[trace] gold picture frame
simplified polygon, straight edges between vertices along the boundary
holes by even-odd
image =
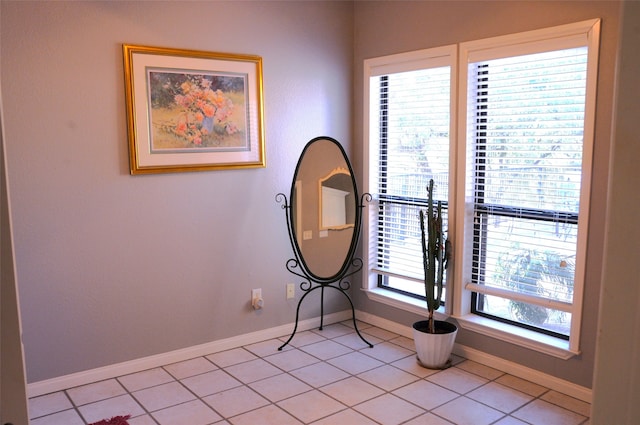
[[[249,168],[266,167],[264,138],[262,60],[260,56],[199,51],[123,44],[125,92],[131,174],[145,174]]]

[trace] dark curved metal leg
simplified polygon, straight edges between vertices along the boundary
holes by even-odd
[[[323,330],[324,306],[324,291],[325,287],[330,287],[336,289],[346,297],[350,305],[352,313],[352,321],[356,332],[360,339],[367,344],[369,348],[373,348],[373,344],[369,342],[363,337],[358,328],[355,316],[355,309],[351,299],[344,289],[330,285],[320,285],[312,288],[306,292],[300,299],[297,306],[296,313],[295,323],[293,331],[285,343],[284,343],[277,349],[280,351],[292,340],[297,331],[299,319],[299,311],[302,303],[306,296],[317,289],[321,289],[321,320],[319,330]]]
[[[313,290],[317,289],[320,287],[316,287],[312,288],[306,292],[304,294],[300,299],[297,306],[296,313],[295,323],[293,331],[287,341],[278,348],[278,351],[281,351],[293,338],[297,331],[298,324],[299,320],[299,311],[302,303],[306,296],[310,294]]]
[[[352,319],[355,331],[362,341],[366,343],[369,347],[369,348],[373,348],[373,344],[372,344],[365,339],[361,334],[357,326],[355,315],[355,309],[352,301],[350,297],[343,289],[335,287],[338,290],[346,297],[350,304],[352,312]]]
[[[324,309],[324,291],[325,285],[321,286],[321,310],[320,314],[321,314],[319,330],[321,331],[323,329]]]

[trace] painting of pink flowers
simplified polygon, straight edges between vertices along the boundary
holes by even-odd
[[[254,55],[223,53],[123,44],[125,80],[125,94],[131,174],[142,174],[266,167],[264,135],[262,57]]]
[[[246,126],[246,76],[206,74],[157,70],[149,70],[148,74],[151,118],[151,151],[176,151],[188,149],[235,150],[248,150]]]

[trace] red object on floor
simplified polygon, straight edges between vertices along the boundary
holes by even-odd
[[[117,416],[107,420],[103,420],[89,425],[128,425],[127,419],[128,419],[132,416],[129,415],[125,416]]]

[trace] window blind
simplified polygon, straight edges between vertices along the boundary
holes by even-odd
[[[377,215],[377,246],[374,270],[380,274],[422,281],[423,274],[420,239],[419,208],[426,208],[427,186],[430,178],[435,180],[434,198],[442,201],[445,212],[448,191],[451,93],[451,68],[446,66],[383,75],[372,77],[371,87],[376,89],[370,94],[379,100],[378,113],[379,152],[377,165],[377,177],[374,183],[378,208]]]
[[[473,140],[472,165],[467,170],[467,192],[474,199],[474,238],[472,284],[468,289],[509,300],[512,311],[515,302],[543,307],[550,307],[550,311],[539,311],[538,321],[549,323],[554,314],[558,322],[566,321],[568,316],[562,312],[571,312],[577,243],[578,212],[580,204],[587,65],[587,47],[582,47],[471,63],[469,75],[470,98],[468,140]],[[501,316],[511,316],[496,299],[479,297],[478,310]],[[560,322],[554,328],[565,329]]]

